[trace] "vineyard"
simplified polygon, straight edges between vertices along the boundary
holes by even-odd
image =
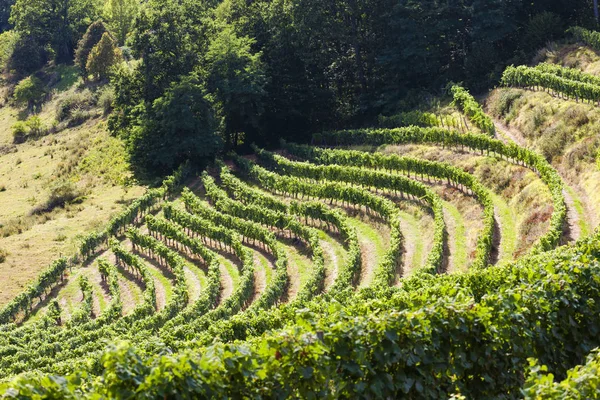
[[[276,149],[252,145],[248,153],[225,152],[199,174],[188,161],[162,181],[114,212],[109,223],[80,238],[76,252],[54,260],[14,298],[0,307],[0,391],[5,399],[160,398],[474,398],[598,398],[598,370],[600,363],[600,219],[593,194],[600,158],[598,133],[589,128],[574,145],[584,162],[568,155],[543,154],[508,124],[510,103],[529,94],[540,94],[554,101],[594,109],[600,105],[600,76],[548,61],[532,66],[507,66],[496,95],[505,101],[507,119],[502,121],[482,102],[461,85],[449,84],[445,90],[450,105],[378,117],[378,127],[316,132],[303,145],[282,139]],[[600,34],[576,27],[569,30],[575,40],[599,49]],[[590,120],[568,108],[569,115],[583,128]],[[592,179],[574,179],[592,164]]]
[[[495,138],[494,125],[464,88],[453,88],[456,103],[484,134],[463,133],[439,127],[405,127],[327,132],[313,136],[313,146],[284,143],[277,153],[256,147],[252,156],[231,155],[195,179],[184,168],[131,204],[103,229],[84,238],[76,255],[54,261],[36,281],[0,311],[0,375],[7,398],[146,397],[212,398],[217,397],[383,397],[436,398],[454,394],[471,398],[513,397],[557,393],[570,385],[554,383],[547,370],[559,379],[592,373],[599,360],[591,351],[600,345],[600,236],[567,237],[568,208],[564,195],[566,185],[551,164],[533,151]],[[412,147],[496,164],[527,180],[549,199],[551,212],[538,223],[539,234],[528,242],[515,226],[522,216],[478,174],[446,160],[416,156]],[[504,83],[543,88],[582,99],[592,96],[553,83],[573,82],[574,87],[595,87],[595,81],[573,71],[544,65],[534,69],[517,68],[506,71]],[[472,205],[461,216],[460,203]]]

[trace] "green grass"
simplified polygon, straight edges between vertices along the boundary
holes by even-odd
[[[366,256],[371,258],[370,262],[374,270],[378,266],[388,249],[387,241],[386,241],[381,233],[373,226],[367,223],[354,218],[349,218],[348,221],[351,226],[355,228],[364,254],[364,250],[363,245],[368,242],[370,250]],[[368,286],[372,280],[374,271],[370,271],[360,283],[361,288],[362,287]],[[363,268],[365,268],[364,261],[363,263]]]
[[[53,71],[49,71],[55,73],[59,76],[59,80],[57,84],[52,88],[58,92],[62,92],[67,90],[73,87],[80,79],[80,73],[78,67],[74,66],[69,66],[64,64],[60,64],[53,68]]]
[[[239,286],[240,275],[239,268],[231,261],[224,257],[220,256],[219,257],[219,262],[224,266],[232,280],[232,283],[234,290]]]
[[[411,240],[414,244],[414,251],[411,260],[406,260],[405,263],[408,263],[412,272],[422,266],[424,261],[424,244],[421,233],[421,227],[416,217],[410,213],[404,211],[400,211],[400,216],[405,223],[404,226],[408,229],[403,234],[406,240]]]
[[[465,226],[465,222],[459,210],[452,204],[446,201],[442,201],[446,211],[446,215],[450,216],[453,220],[455,228],[454,231],[454,235],[448,238],[449,242],[448,244],[452,258],[452,265],[447,266],[449,271],[467,271],[469,263],[468,256],[467,233]]]
[[[330,246],[334,253],[336,258],[336,262],[334,265],[334,260],[332,260],[329,251],[324,251],[325,265],[326,271],[339,271],[346,264],[347,260],[347,253],[344,247],[336,240],[324,232],[319,230],[319,237],[320,241],[325,242]]]
[[[517,233],[515,216],[507,203],[498,195],[492,192],[490,192],[500,224],[500,239],[499,258],[498,262],[512,261],[514,258],[514,254],[517,248]]]
[[[301,290],[310,277],[312,273],[313,268],[312,259],[301,253],[301,251],[296,247],[291,245],[283,244],[290,263],[297,268],[298,272],[299,285],[299,289]]]
[[[156,267],[152,263],[146,262],[148,269],[154,280],[162,285],[165,291],[165,305],[172,296],[173,290],[173,282],[168,278]],[[157,286],[156,282],[155,286]]]
[[[580,198],[577,194],[572,187],[565,185],[565,189],[570,196],[573,202],[574,206],[579,218],[578,224],[581,232],[581,237],[585,237],[591,234],[592,229],[589,224],[583,204]]]
[[[268,285],[271,281],[272,280],[273,268],[271,267],[269,262],[265,256],[259,252],[255,252],[259,262],[255,267],[258,270],[264,270],[265,272],[265,276],[266,284]]]

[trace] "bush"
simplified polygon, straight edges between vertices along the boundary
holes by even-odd
[[[84,91],[70,93],[58,101],[56,108],[56,119],[60,122],[72,117],[72,115],[76,110],[87,109],[94,105],[94,100],[93,95],[89,89],[82,90]]]
[[[32,109],[43,101],[47,93],[47,89],[39,78],[33,76],[29,76],[18,83],[14,90],[13,99],[17,105],[27,105],[28,109]]]
[[[18,144],[25,142],[27,138],[27,134],[28,130],[27,125],[23,122],[19,121],[12,126],[13,143]]]
[[[46,132],[47,131],[41,120],[39,116],[30,116],[26,122],[27,127],[29,128],[29,136],[38,137],[43,136]]]
[[[542,46],[546,43],[559,37],[564,33],[561,17],[551,12],[542,12],[532,17],[529,22],[526,28],[524,37],[523,46],[531,50],[534,50]]]
[[[107,116],[112,110],[115,97],[114,89],[110,86],[105,86],[107,87],[103,88],[99,95],[97,103],[102,108],[104,116]]]
[[[515,101],[522,97],[522,93],[517,90],[508,89],[504,89],[500,91],[500,92],[496,101],[492,107],[492,113],[497,117],[504,117],[510,112],[511,108]]]
[[[90,111],[86,109],[82,108],[76,108],[76,109],[72,111],[70,120],[68,126],[72,127],[77,126],[82,124],[86,121],[94,116],[94,114]]]
[[[2,249],[0,249],[0,264],[5,262],[8,255],[8,252],[6,250]]]
[[[60,180],[54,183],[50,189],[50,193],[47,200],[42,204],[36,207],[32,210],[31,214],[40,214],[51,211],[59,207],[63,207],[67,204],[72,203],[82,195],[73,182],[66,180]]]

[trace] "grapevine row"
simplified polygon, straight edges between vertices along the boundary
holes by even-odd
[[[493,137],[495,134],[495,127],[493,122],[490,117],[486,115],[481,106],[466,89],[458,85],[453,85],[450,89],[450,91],[453,96],[453,104],[469,118],[473,124],[479,128],[483,132]]]
[[[566,220],[567,212],[563,191],[563,182],[556,170],[541,155],[512,143],[506,144],[501,141],[481,135],[460,133],[437,128],[428,128],[408,127],[393,129],[367,129],[329,132],[315,135],[315,142],[327,145],[355,145],[359,144],[377,146],[389,144],[430,144],[466,148],[489,155],[494,154],[500,157],[504,157],[516,163],[521,163],[536,172],[547,186],[551,195],[554,209],[550,221],[550,227],[546,234],[541,237],[533,247],[532,252],[538,252],[552,249],[558,245],[561,237]]]
[[[315,147],[290,144],[285,144],[285,149],[291,154],[321,165],[329,165],[333,164],[385,170],[389,172],[394,171],[402,171],[409,174],[432,177],[461,185],[471,190],[483,207],[484,219],[484,228],[478,239],[475,258],[472,267],[476,268],[485,267],[488,263],[493,241],[493,235],[495,223],[494,205],[488,190],[472,175],[456,167],[444,163],[394,155],[385,155],[381,153],[372,153],[349,150],[324,149]]]

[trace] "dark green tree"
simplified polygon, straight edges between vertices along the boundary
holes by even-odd
[[[89,55],[92,50],[100,41],[107,29],[102,21],[96,21],[89,26],[81,39],[79,40],[77,48],[75,52],[75,63],[81,70],[84,77],[87,77],[88,73],[87,68],[86,68]]]
[[[212,104],[209,100],[200,80],[193,76],[186,76],[179,82],[174,84],[144,112],[140,112],[139,124],[128,131],[127,146],[133,165],[140,173],[163,174],[170,173],[182,163],[189,160],[197,165],[201,165],[214,158],[222,147],[222,139],[217,133],[217,125]]]
[[[58,62],[68,62],[72,61],[76,44],[87,28],[100,14],[95,0],[16,0],[11,12],[10,21],[21,35],[29,37],[43,47],[48,46],[53,49]]]
[[[202,70],[207,89],[214,97],[218,112],[221,118],[228,149],[234,147],[238,144],[240,132],[248,133],[258,130],[260,116],[264,110],[264,104],[266,77],[260,53],[253,53],[251,48],[255,41],[247,37],[238,37],[231,27],[225,27],[212,40],[205,55]]]
[[[97,80],[104,80],[108,79],[111,68],[123,60],[121,51],[117,46],[117,42],[112,37],[110,33],[105,32],[100,40],[91,51],[88,57],[86,67],[86,71],[90,74]]]

